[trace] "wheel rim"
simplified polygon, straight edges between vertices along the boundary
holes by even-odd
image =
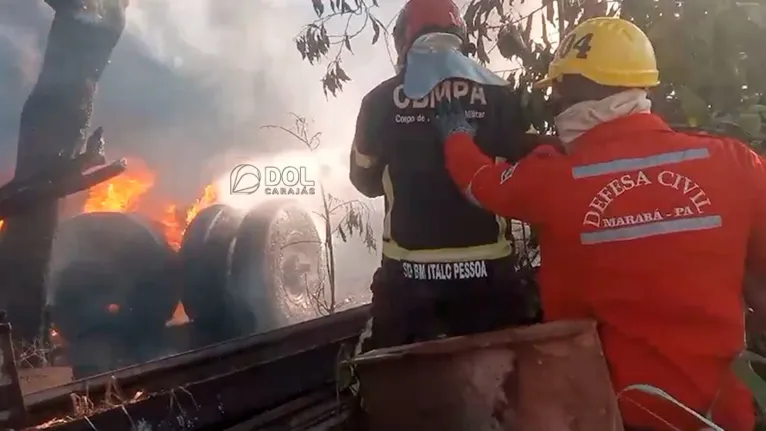
[[[294,231],[288,237],[288,241],[282,247],[279,258],[279,270],[275,281],[280,284],[282,289],[291,301],[297,303],[304,301],[307,293],[311,296],[321,288],[320,284],[325,280],[320,280],[321,261],[320,263],[321,245],[307,242],[302,243],[295,239],[301,234]]]

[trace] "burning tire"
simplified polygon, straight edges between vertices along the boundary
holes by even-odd
[[[216,205],[203,210],[191,223],[185,234],[180,254],[183,271],[183,303],[197,334],[207,343],[253,333],[265,331],[317,317],[317,289],[322,269],[322,249],[319,236],[310,214],[293,202],[280,200],[268,202],[253,209],[243,217],[238,211],[223,205]]]
[[[78,215],[61,223],[54,239],[48,279],[47,293],[53,321],[65,339],[70,340],[80,338],[94,332],[106,332],[132,334],[161,329],[170,317],[178,300],[173,281],[174,253],[158,229],[138,216],[128,214],[99,212]]]
[[[199,212],[186,229],[179,254],[182,270],[181,280],[183,288],[182,299],[187,316],[193,321],[196,327],[219,331],[224,329],[220,326],[226,323],[226,315],[224,309],[224,289],[228,277],[227,260],[229,251],[243,218],[243,213],[225,205],[217,204],[206,208]]]
[[[274,200],[263,204],[250,211],[240,225],[229,258],[229,277],[226,287],[228,303],[226,304],[237,324],[246,333],[263,332],[318,317],[324,295],[320,285],[326,281],[323,275],[322,244],[310,213],[292,201]]]

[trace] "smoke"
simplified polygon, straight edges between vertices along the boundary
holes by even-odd
[[[290,0],[132,0],[127,10],[127,27],[101,80],[92,124],[104,127],[111,157],[130,156],[142,158],[158,173],[157,186],[160,192],[186,203],[197,197],[203,186],[212,182],[222,185],[220,192],[228,194],[228,174],[238,163],[249,162],[259,166],[276,162],[287,163],[312,167],[331,194],[344,199],[360,198],[348,182],[348,154],[359,104],[364,94],[394,72],[383,43],[370,48],[368,34],[353,44],[354,54],[345,53],[343,66],[353,78],[337,99],[325,99],[320,81],[325,69],[302,61],[293,40],[303,26],[316,18],[309,2]],[[37,78],[53,13],[42,0],[3,0],[0,4],[0,102],[0,177],[12,171],[21,108]],[[311,121],[312,131],[322,133],[321,148],[309,155],[303,145],[282,131],[261,129],[269,124],[292,126],[291,111]],[[349,268],[351,278],[365,284],[377,259],[353,245],[339,249],[339,262],[354,256],[355,268]],[[403,1],[383,3],[378,16],[385,22],[397,12]]]
[[[337,171],[346,172],[346,156],[351,140],[358,104],[364,94],[378,82],[390,76],[385,50],[360,46],[356,55],[346,57],[344,66],[366,82],[353,81],[339,99],[326,100],[321,88],[322,67],[313,67],[300,59],[292,39],[304,25],[315,18],[309,4],[303,1],[241,0],[223,2],[214,0],[134,0],[129,8],[126,36],[116,50],[113,61],[104,77],[97,115],[120,110],[131,116],[141,116],[142,122],[156,125],[144,139],[131,138],[155,163],[163,165],[161,172],[185,170],[193,175],[177,174],[170,187],[180,191],[202,171],[209,176],[228,172],[244,158],[256,159],[280,153],[305,150],[301,144],[283,133],[262,130],[261,126],[271,124],[291,126],[291,111],[314,122],[313,131],[323,133],[321,157]],[[146,69],[147,75],[137,76],[133,64],[138,52],[155,64],[155,70]],[[120,82],[132,82],[131,97],[125,98],[127,87]]]
[[[47,13],[34,2],[26,2],[22,0],[4,1],[0,5],[0,77],[0,148],[0,180],[6,180],[11,177],[16,153],[16,143],[21,107],[37,77],[37,73],[42,59],[42,49],[51,13]]]
[[[225,2],[213,0],[135,0],[130,4],[126,33],[102,82],[103,94],[97,106],[97,115],[122,110],[126,115],[139,116],[133,125],[120,119],[118,124],[129,129],[117,136],[130,136],[133,150],[141,145],[140,154],[162,172],[174,172],[174,178],[163,179],[162,185],[173,193],[199,190],[200,186],[215,179],[221,193],[231,205],[237,203],[228,193],[230,171],[238,164],[245,162],[262,167],[266,165],[308,167],[310,180],[321,180],[329,192],[343,199],[359,198],[347,180],[348,153],[359,103],[366,92],[392,73],[385,50],[359,46],[354,56],[345,55],[344,65],[356,78],[338,99],[326,99],[319,82],[325,70],[302,61],[294,45],[293,37],[315,17],[310,5],[303,1],[242,0]],[[339,284],[346,292],[364,290],[377,258],[361,249],[361,245],[353,243],[338,248]],[[281,130],[261,128],[270,124],[292,127],[291,112],[309,119],[310,133],[322,133],[320,148],[311,153],[297,140]],[[156,68],[139,77],[131,66],[140,52]],[[301,196],[302,202],[313,209],[319,209],[318,197]],[[124,97],[125,84],[120,82],[133,82],[133,99]],[[130,130],[148,130],[143,137],[131,136]],[[161,91],[152,95],[139,89],[148,86]],[[109,118],[104,118],[104,124],[110,131]],[[392,14],[399,8],[391,4]],[[163,82],[157,82],[158,76],[164,76]],[[353,267],[344,262],[357,262]]]

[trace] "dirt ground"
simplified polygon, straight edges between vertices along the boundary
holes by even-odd
[[[23,394],[28,394],[68,383],[73,380],[72,369],[69,367],[43,367],[41,368],[27,368],[19,370],[19,374],[20,382]]]

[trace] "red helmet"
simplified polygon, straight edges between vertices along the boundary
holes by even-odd
[[[456,4],[451,0],[409,0],[400,13],[393,31],[394,42],[397,53],[401,59],[406,53],[417,38],[425,34],[439,32],[451,33],[461,38],[465,43],[467,38],[466,31],[466,25]]]

